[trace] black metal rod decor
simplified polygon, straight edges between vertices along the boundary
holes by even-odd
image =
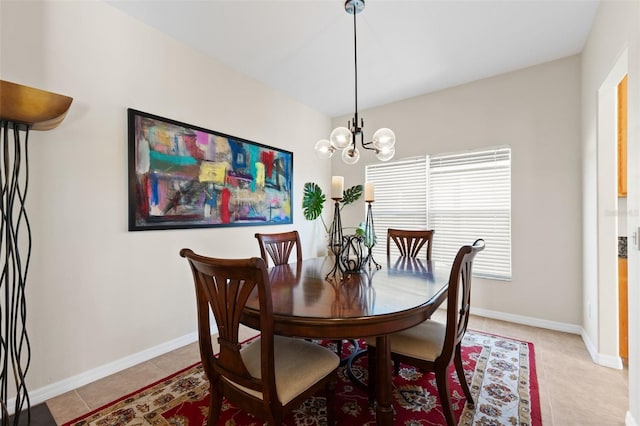
[[[2,426],[10,424],[8,401],[10,383],[15,389],[15,396],[13,424],[18,426],[21,413],[26,409],[27,417],[27,424],[30,424],[30,402],[25,380],[31,360],[31,348],[26,327],[26,318],[27,310],[25,290],[31,254],[32,240],[31,229],[25,206],[25,201],[29,184],[28,149],[29,126],[24,126],[24,139],[21,138],[21,126],[2,120],[2,148],[0,166],[0,185],[2,197],[0,201],[1,218],[0,227],[0,253],[2,253],[2,271],[0,276],[1,302],[0,326],[2,334],[0,341],[0,400],[2,404]]]
[[[2,426],[25,424],[19,420],[26,413],[27,425],[31,424],[31,406],[25,379],[31,362],[31,346],[27,331],[27,316],[26,287],[32,250],[32,235],[26,207],[26,198],[29,185],[29,167],[28,144],[30,130],[45,131],[57,127],[64,119],[73,99],[69,97],[6,81],[0,79],[0,138],[2,145],[0,152],[0,253],[1,264],[0,285],[0,422]]]
[[[372,201],[367,201],[367,212],[365,226],[365,231],[364,244],[368,252],[366,257],[364,261],[367,265],[370,270],[372,267],[371,263],[373,263],[376,269],[381,269],[381,265],[377,263],[373,257],[372,250],[376,242],[376,238],[372,213]]]
[[[333,277],[337,273],[340,266],[339,257],[342,249],[343,239],[343,233],[340,214],[340,198],[333,198],[335,203],[334,212],[334,217],[329,232],[329,247],[334,256],[335,263],[333,267],[329,272],[326,277]]]

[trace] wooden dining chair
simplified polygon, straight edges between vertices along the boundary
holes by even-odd
[[[298,232],[296,230],[287,232],[267,234],[263,233],[256,233],[255,236],[259,243],[261,256],[267,265],[269,262],[269,257],[274,265],[280,265],[288,263],[294,248],[296,256],[295,262],[302,262],[302,252],[300,240]]]
[[[256,233],[255,237],[258,241],[262,259],[268,264],[270,258],[273,265],[281,265],[289,263],[294,247],[296,251],[296,263],[302,262],[302,253],[300,240],[298,231],[294,231],[268,234],[262,233]],[[343,349],[343,341],[335,341],[336,349],[336,354],[341,358]]]
[[[389,228],[387,232],[387,256],[389,256],[391,251],[391,241],[393,241],[399,250],[401,256],[412,257],[417,257],[421,249],[426,248],[426,260],[431,260],[432,244],[434,230],[406,230]]]
[[[428,372],[434,372],[444,415],[449,426],[456,425],[450,400],[448,366],[453,362],[467,402],[473,406],[474,402],[464,374],[461,352],[461,342],[466,331],[469,317],[473,257],[485,247],[484,240],[478,239],[471,245],[462,246],[458,251],[451,269],[447,294],[447,317],[446,324],[433,320],[427,320],[414,327],[390,335],[391,358],[397,363],[401,362],[409,364]],[[373,394],[375,382],[375,359],[376,355],[375,338],[367,340],[369,383],[370,399]]]
[[[218,259],[201,256],[188,249],[182,249],[179,254],[188,260],[192,271],[196,289],[199,346],[203,367],[210,384],[210,396],[208,426],[218,425],[223,396],[238,407],[266,420],[269,425],[281,425],[285,415],[302,404],[306,399],[322,390],[326,393],[328,423],[334,424],[334,394],[340,360],[333,351],[305,340],[274,335],[273,310],[269,278],[264,260],[260,258],[238,259]],[[256,292],[259,301],[260,337],[246,346],[239,343],[239,330],[241,314],[252,292]],[[219,331],[218,340],[220,351],[216,357],[213,351],[210,332],[210,310],[212,311]]]

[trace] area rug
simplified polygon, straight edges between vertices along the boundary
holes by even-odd
[[[451,402],[459,425],[519,425],[541,425],[540,406],[533,343],[467,330],[462,347],[464,369],[475,401],[475,408],[468,407],[455,371],[452,364],[450,371]],[[205,426],[208,410],[208,384],[200,362],[63,425],[68,426],[166,426]],[[409,426],[446,424],[439,400],[434,375],[424,373],[409,365],[401,364],[399,374],[393,377],[393,394],[394,424]],[[336,417],[338,425],[375,425],[375,408],[369,405],[366,391],[358,386],[347,375],[345,366],[339,368],[339,379],[336,391]],[[326,425],[326,400],[319,396],[308,400],[285,420],[285,426]],[[264,425],[263,421],[234,407],[224,399],[220,423],[227,426],[240,425]],[[368,359],[364,355],[353,364],[353,374],[366,381]],[[327,341],[318,343],[330,346],[334,343]],[[352,350],[347,345],[343,345],[345,351]]]

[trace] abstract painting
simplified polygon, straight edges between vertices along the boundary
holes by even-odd
[[[209,227],[285,224],[292,224],[292,179],[293,153],[248,140],[157,116],[128,108],[129,203],[129,231]]]

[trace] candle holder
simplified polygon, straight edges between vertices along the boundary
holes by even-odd
[[[343,234],[340,213],[340,202],[341,198],[332,198],[334,201],[334,216],[329,232],[329,248],[333,254],[335,262],[333,267],[326,276],[326,278],[335,276],[340,266],[340,257],[343,240]]]
[[[377,263],[373,257],[372,252],[372,248],[375,246],[376,240],[372,211],[372,206],[373,200],[367,202],[367,212],[365,225],[365,229],[364,244],[367,249],[367,255],[364,262],[368,267],[370,269],[372,269],[372,262],[376,269],[381,269],[381,265]]]
[[[363,237],[359,235],[348,235],[343,237],[343,242],[339,258],[339,267],[341,272],[350,274],[355,273],[360,273],[364,264],[365,257],[363,251]]]

